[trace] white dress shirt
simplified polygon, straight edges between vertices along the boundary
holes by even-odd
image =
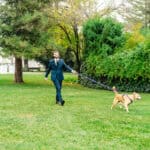
[[[54,59],[56,66],[59,60],[59,58],[54,58]]]

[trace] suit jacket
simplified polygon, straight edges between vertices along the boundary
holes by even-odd
[[[53,80],[53,81],[57,79],[59,80],[63,80],[64,78],[63,73],[63,69],[65,69],[71,72],[72,71],[72,67],[71,69],[68,65],[66,65],[63,59],[59,59],[59,61],[58,61],[56,66],[54,59],[51,59],[49,62],[48,68],[46,72],[45,77],[49,77],[48,76],[51,70],[51,80]]]

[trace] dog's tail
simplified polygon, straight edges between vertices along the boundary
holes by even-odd
[[[112,89],[115,94],[118,94],[118,92],[115,86],[113,86]]]

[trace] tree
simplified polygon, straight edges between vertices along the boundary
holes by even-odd
[[[125,40],[123,33],[123,26],[115,20],[114,20],[110,18],[103,18],[95,17],[91,19],[90,19],[84,24],[83,31],[84,39],[85,43],[85,47],[83,55],[84,57],[84,65],[81,72],[87,74],[93,78],[100,80],[101,79],[104,83],[108,74],[105,73],[108,68],[112,66],[112,64],[108,62],[111,62],[109,61],[105,61],[108,57],[113,55],[116,51],[118,49],[124,44],[124,40]],[[87,82],[88,83],[86,80],[83,84]],[[108,66],[107,68],[104,66]],[[103,67],[100,66],[104,65],[103,66]],[[109,72],[110,68],[108,71]]]
[[[118,47],[119,48],[124,42],[124,36],[122,33],[122,25],[116,21],[110,18],[105,19],[101,19],[98,17],[90,19],[84,24],[83,31],[84,39],[85,43],[84,56],[87,57],[92,54],[99,56],[103,59],[109,55],[112,55]]]
[[[84,61],[84,65],[81,72],[88,75],[86,76],[90,76],[98,82],[98,81],[103,84],[99,84],[104,88],[111,89],[107,87],[118,86],[119,90],[134,91],[141,91],[150,92],[150,62],[149,64],[150,56],[150,37],[149,30],[142,31],[141,33],[140,24],[134,27],[133,32],[128,33],[124,34],[122,25],[114,20],[110,19],[103,19],[95,18],[91,20],[88,20],[85,24],[83,29],[83,33],[85,40]],[[97,86],[81,76],[81,83],[87,86],[94,87]],[[147,32],[145,33],[142,34],[142,32]]]
[[[149,28],[150,26],[150,1],[148,0],[127,0],[123,3],[125,4],[121,6],[118,11],[129,24],[129,22],[133,24],[139,23],[143,23],[144,27],[145,27]]]
[[[61,2],[57,4],[57,7],[53,7],[53,10],[51,7],[51,10],[47,9],[46,11],[49,12],[50,18],[52,18],[53,17],[55,21],[55,29],[59,31],[60,34],[56,34],[54,35],[55,37],[54,39],[59,39],[59,41],[62,39],[61,45],[63,43],[64,45],[64,40],[66,41],[65,43],[66,49],[70,49],[73,53],[76,59],[76,64],[77,68],[76,68],[79,73],[81,64],[82,56],[82,52],[84,45],[83,41],[82,28],[83,23],[89,18],[93,16],[98,14],[101,16],[103,16],[110,13],[112,9],[110,7],[106,6],[104,8],[100,9],[99,5],[97,0],[66,0],[65,3],[61,3]],[[63,34],[60,32],[62,31],[64,33],[62,37],[61,35]],[[57,43],[58,40],[55,42]],[[60,29],[62,30],[60,31],[59,28]]]
[[[1,14],[0,15],[1,20],[0,21],[0,29],[1,27],[0,34],[1,34],[0,41],[0,46],[2,47],[2,51],[3,51],[9,55],[13,55],[15,58],[15,82],[17,83],[21,83],[23,82],[22,69],[22,56],[27,57],[33,57],[37,55],[39,55],[46,45],[48,41],[47,39],[48,35],[45,31],[49,22],[48,22],[46,14],[44,14],[42,10],[45,5],[49,3],[49,0],[43,0],[45,1],[39,0],[21,0],[23,1],[17,0],[4,0],[4,2],[0,7]]]
[[[134,50],[136,46],[137,47],[140,43],[145,42],[146,38],[142,32],[142,26],[143,26],[140,22],[139,24],[135,24],[131,30],[132,31],[128,32],[126,37],[127,37],[126,43],[124,47],[124,49],[129,50]]]

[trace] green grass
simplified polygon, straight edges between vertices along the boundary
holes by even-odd
[[[62,93],[66,103],[64,107],[59,106],[55,104],[55,90],[51,81],[45,81],[42,73],[33,73],[31,74],[25,74],[24,77],[25,83],[21,85],[13,84],[13,75],[0,75],[0,150],[121,150],[145,150],[150,148],[150,94],[145,94],[141,93],[142,97],[142,101],[137,101],[129,107],[130,112],[126,114],[125,110],[118,107],[111,111],[110,107],[114,96],[113,92],[86,88],[75,83],[76,79],[75,75],[66,74],[66,80],[64,83]]]

